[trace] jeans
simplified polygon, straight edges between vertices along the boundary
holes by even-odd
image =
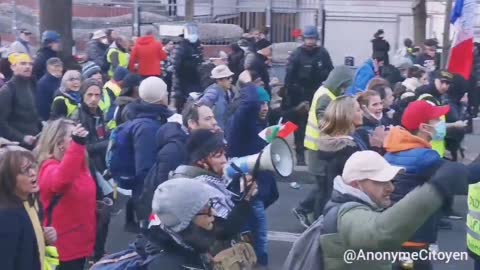
[[[267,233],[267,226],[265,208],[263,202],[257,199],[251,202],[251,206],[253,211],[253,215],[249,219],[247,226],[247,230],[251,232],[253,236],[253,245],[257,258],[257,263],[262,266],[268,266],[268,249],[267,242],[268,244]]]
[[[478,260],[474,260],[474,270],[480,270],[480,261]]]

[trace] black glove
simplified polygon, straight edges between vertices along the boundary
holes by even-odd
[[[78,144],[83,145],[87,144],[86,143],[86,137],[81,137],[76,135],[72,135],[72,140]]]
[[[469,174],[466,166],[458,162],[444,161],[442,165],[438,168],[434,175],[430,179],[429,183],[433,185],[436,189],[445,199],[449,199],[458,193],[459,190],[463,190],[468,183],[468,178]]]

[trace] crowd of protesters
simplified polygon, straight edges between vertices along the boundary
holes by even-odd
[[[114,30],[93,32],[86,48],[86,62],[79,68],[66,67],[61,50],[61,36],[53,31],[44,31],[41,47],[35,54],[28,30],[22,29],[18,38],[2,55],[0,107],[0,256],[7,270],[47,269],[74,270],[115,262],[119,254],[107,255],[105,247],[110,219],[122,190],[130,191],[125,211],[125,230],[139,234],[132,251],[148,263],[147,269],[241,269],[217,267],[237,264],[249,269],[269,269],[266,209],[279,199],[274,171],[258,171],[231,179],[223,174],[231,159],[260,153],[269,143],[258,135],[267,127],[289,121],[299,126],[294,138],[295,158],[298,165],[306,165],[316,182],[316,188],[292,211],[307,230],[295,244],[287,260],[285,270],[302,269],[302,262],[322,261],[324,269],[348,269],[342,254],[347,249],[384,250],[403,249],[409,252],[438,248],[438,230],[452,228],[448,219],[462,219],[452,209],[454,195],[475,181],[477,167],[458,164],[458,154],[463,155],[462,140],[471,127],[471,119],[477,111],[477,75],[470,82],[439,67],[436,40],[427,40],[419,52],[408,39],[395,57],[389,58],[390,46],[380,28],[374,35],[372,57],[355,71],[351,66],[334,65],[327,50],[318,44],[319,34],[315,26],[307,26],[301,33],[302,41],[289,57],[284,85],[270,76],[273,44],[267,39],[268,29],[250,31],[217,58],[204,59],[198,30],[195,24],[187,24],[177,45],[169,40],[157,41],[155,30],[149,30],[131,46],[127,38]],[[387,262],[359,262],[353,269],[389,269]],[[429,260],[415,262],[415,269],[432,269]],[[480,77],[477,60],[472,70]],[[403,267],[410,262],[399,261],[395,267]],[[314,247],[322,244],[322,253]]]

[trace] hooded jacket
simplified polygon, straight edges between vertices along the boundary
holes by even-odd
[[[365,91],[367,86],[371,79],[372,79],[376,76],[375,71],[374,64],[372,59],[369,59],[358,69],[354,79],[354,82],[352,86],[348,89],[347,94],[352,95],[352,96],[362,92]]]
[[[129,104],[124,108],[132,117],[131,121],[133,121],[133,147],[135,154],[135,167],[136,179],[139,184],[134,190],[134,194],[143,190],[143,181],[155,162],[155,158],[157,154],[156,139],[156,134],[162,124],[166,123],[168,118],[174,114],[165,106],[157,104],[150,104],[140,100]]]
[[[330,73],[327,78],[324,82],[322,87],[326,88],[333,93],[337,97],[343,94],[339,88],[343,85],[350,85],[353,81],[353,71],[348,67],[344,66],[340,66],[334,68]],[[326,109],[330,103],[332,101],[328,95],[323,95],[318,98],[316,105],[316,109],[317,121],[323,118],[324,113]]]
[[[148,173],[145,179],[143,191],[140,199],[141,209],[136,213],[142,218],[147,220],[151,212],[151,205],[154,193],[154,192],[159,185],[168,180],[170,172],[174,171],[179,166],[187,161],[187,156],[186,143],[188,136],[179,123],[169,122],[161,126],[156,133],[156,145],[159,150],[158,150],[155,163]]]
[[[163,48],[162,44],[156,40],[154,36],[146,36],[138,38],[138,39],[131,53],[129,63],[129,68],[131,72],[135,72],[135,64],[138,63],[138,74],[145,77],[150,76],[160,76],[162,73],[161,66],[161,62],[167,59],[167,55]]]
[[[0,136],[12,141],[23,143],[23,137],[27,135],[36,136],[40,131],[40,120],[36,109],[34,87],[31,79],[15,76],[0,89]]]
[[[324,210],[325,217],[331,216],[323,221],[330,226],[325,225],[325,230],[320,239],[323,253],[324,269],[329,270],[346,270],[350,269],[361,270],[388,270],[392,269],[391,261],[354,261],[350,264],[345,263],[344,254],[347,250],[352,250],[358,255],[360,250],[367,251],[386,251],[399,250],[404,242],[433,214],[440,208],[443,202],[443,198],[437,190],[430,184],[426,184],[412,191],[399,202],[385,210],[381,209],[369,200],[366,194],[344,183],[340,176],[335,181],[334,191],[331,199]],[[348,201],[358,204],[353,207],[337,208]],[[330,214],[328,213],[336,208],[336,213]]]
[[[268,126],[268,122],[259,119],[260,103],[260,98],[257,90],[257,86],[253,84],[249,84],[240,91],[239,106],[229,120],[228,134],[228,142],[227,155],[229,158],[246,156],[259,153],[268,143],[257,135]],[[274,176],[271,172],[265,171],[260,171],[257,176],[258,192],[257,197],[261,199],[264,203],[266,208],[279,198],[278,190]]]
[[[394,183],[395,189],[390,197],[394,203],[399,201],[415,188],[422,185],[428,181],[433,174],[442,163],[442,159],[437,152],[431,149],[430,143],[419,137],[413,135],[409,132],[399,127],[395,127],[389,133],[385,140],[385,148],[387,152],[384,157],[390,164],[405,168],[405,171],[396,176]],[[437,225],[439,218],[438,214],[429,218],[410,239],[410,241],[421,243],[435,243],[437,239]]]

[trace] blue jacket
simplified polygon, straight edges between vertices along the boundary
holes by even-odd
[[[346,94],[351,95],[353,96],[366,90],[367,84],[368,86],[369,81],[375,77],[375,73],[374,66],[372,59],[370,59],[365,62],[363,66],[360,67],[357,71],[355,76],[353,85],[347,90]]]
[[[387,153],[384,157],[390,164],[403,167],[406,171],[396,176],[394,183],[395,189],[391,196],[392,201],[395,203],[400,200],[415,188],[427,182],[437,169],[443,162],[441,158],[435,150],[424,148],[413,149],[394,153]],[[442,214],[438,213],[428,219],[417,231],[410,239],[410,241],[421,243],[435,243],[437,240],[437,225]]]
[[[49,120],[50,116],[50,112],[54,96],[55,91],[60,88],[61,79],[53,76],[48,72],[38,81],[36,89],[36,102],[37,110],[42,120],[45,121]]]
[[[227,92],[222,88],[216,84],[212,84],[205,90],[204,94],[199,101],[199,103],[204,104],[212,108],[215,118],[219,125],[224,131],[226,124],[227,120],[226,116],[228,111],[228,107],[229,103],[227,97]]]
[[[135,156],[135,170],[137,183],[141,183],[138,187],[133,190],[133,196],[135,196],[137,191],[141,191],[143,187],[143,181],[155,162],[158,148],[157,150],[156,134],[163,123],[166,123],[168,118],[174,114],[164,105],[150,104],[139,101],[128,104],[125,109],[133,116],[132,121],[134,122],[133,135],[133,144]]]
[[[248,84],[246,87],[240,90],[240,102],[239,106],[234,113],[229,121],[228,130],[228,146],[227,153],[228,157],[241,157],[259,153],[268,143],[258,136],[258,133],[268,126],[267,122],[259,119],[260,104],[257,88],[254,84]],[[267,207],[277,200],[279,196],[275,178],[272,172],[262,171],[257,174],[258,194],[258,198],[264,202],[265,207]]]

